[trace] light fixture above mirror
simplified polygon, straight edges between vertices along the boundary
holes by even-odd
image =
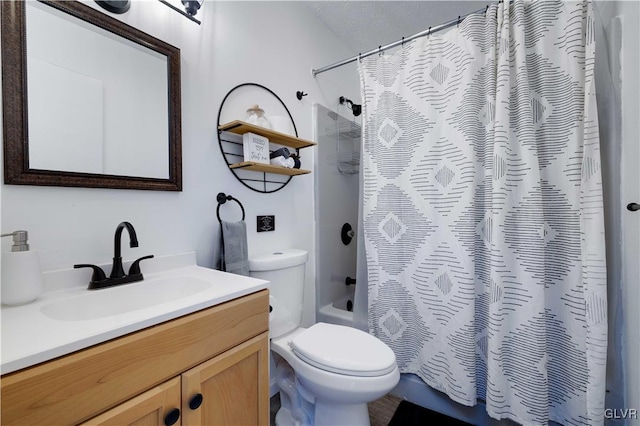
[[[184,11],[173,3],[178,3],[179,0],[159,0],[160,2],[194,22],[200,25],[202,22],[195,18],[195,16],[200,9],[205,0],[180,0],[184,9]]]
[[[184,5],[186,13],[191,16],[195,16],[200,8],[204,0],[181,0],[183,5]]]
[[[112,13],[116,14],[120,14],[124,13],[128,11],[130,7],[130,0],[95,0],[97,4],[106,10]]]

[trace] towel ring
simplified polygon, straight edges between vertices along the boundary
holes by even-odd
[[[219,212],[220,210],[220,206],[228,201],[232,200],[237,202],[240,207],[242,211],[242,220],[245,220],[245,212],[244,208],[242,204],[239,200],[235,198],[230,195],[227,195],[221,192],[219,193],[218,193],[216,198],[218,203],[217,209],[216,210],[217,218],[220,223],[222,222],[220,216]]]

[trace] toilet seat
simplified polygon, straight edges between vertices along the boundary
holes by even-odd
[[[291,341],[290,346],[294,354],[303,361],[322,370],[350,376],[369,377],[381,376],[392,372],[396,367],[396,358],[392,350],[385,344],[373,336],[355,328],[319,322],[295,336]]]

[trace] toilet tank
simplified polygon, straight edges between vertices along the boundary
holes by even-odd
[[[270,338],[279,337],[298,327],[301,323],[302,315],[305,268],[308,257],[307,251],[296,249],[287,249],[250,257],[249,262],[250,276],[270,281],[269,289],[272,311],[270,315]]]

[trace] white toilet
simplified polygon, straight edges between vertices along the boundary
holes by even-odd
[[[370,424],[367,403],[386,395],[399,382],[399,372],[393,351],[379,339],[355,328],[318,322],[307,329],[300,327],[302,311],[305,266],[308,256],[306,251],[290,249],[250,258],[250,275],[270,281],[270,327],[271,349],[276,359],[276,371],[271,371],[271,375],[275,375],[280,392],[281,407],[276,416],[276,426],[302,425],[357,426]]]

